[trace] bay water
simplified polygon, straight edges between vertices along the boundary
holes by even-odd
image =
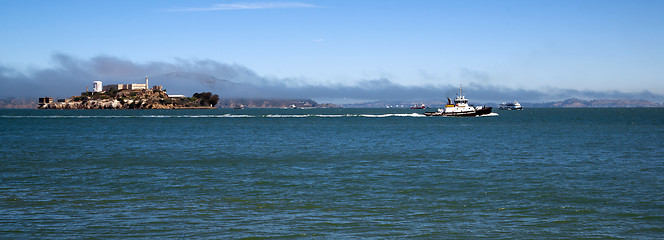
[[[399,109],[247,109],[171,110],[0,110],[0,239],[113,238],[213,238],[465,238],[474,239],[527,238],[577,238],[664,239],[664,108],[582,108],[576,109],[527,109],[520,111],[496,111],[491,116],[464,118],[423,116],[423,110]]]

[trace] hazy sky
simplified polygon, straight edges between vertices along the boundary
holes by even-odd
[[[40,1],[0,1],[0,89],[0,97],[34,96],[26,86],[47,85],[64,85],[76,93],[96,79],[120,82],[140,82],[145,75],[163,75],[173,72],[194,72],[238,83],[250,83],[256,86],[274,86],[306,92],[312,88],[337,90],[328,98],[343,98],[346,90],[389,86],[392,90],[409,89],[416,95],[418,89],[447,89],[462,84],[469,88],[506,93],[497,98],[520,98],[509,94],[567,92],[604,94],[609,97],[645,93],[664,95],[664,1],[562,1],[538,0],[390,1],[168,1],[102,1]],[[134,70],[118,73],[124,69],[109,65],[119,62]],[[234,68],[250,74],[229,74]],[[558,97],[549,95],[538,100]]]

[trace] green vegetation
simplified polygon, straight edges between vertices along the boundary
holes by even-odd
[[[194,100],[199,99],[200,101],[200,106],[215,106],[218,102],[220,97],[216,94],[213,95],[211,92],[204,92],[202,93],[194,93],[192,97]]]
[[[110,97],[116,97],[119,91],[120,90],[112,89],[108,91],[106,91],[106,95],[108,95]]]

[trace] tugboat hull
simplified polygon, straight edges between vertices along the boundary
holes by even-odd
[[[434,112],[424,112],[425,116],[443,116],[464,117],[473,117],[483,115],[490,114],[492,110],[492,107],[485,107],[480,109],[476,109],[472,111],[460,112],[440,112],[442,111]]]
[[[492,107],[485,107],[476,111],[477,115],[483,115],[490,114],[492,111]]]

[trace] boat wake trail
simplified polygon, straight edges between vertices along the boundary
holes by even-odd
[[[425,117],[425,115],[417,113],[404,113],[402,114],[282,114],[274,115],[276,114],[260,115],[255,116],[257,117],[280,118],[305,118],[309,117],[330,118],[356,117],[373,118],[398,117]]]
[[[216,114],[194,115],[109,115],[91,115],[87,116],[65,115],[51,115],[41,116],[37,115],[27,116],[0,115],[0,118],[16,118],[49,119],[56,119],[60,118],[75,119],[100,118],[345,118],[359,117],[366,118],[375,118],[398,117],[425,117],[424,114],[416,113],[391,113],[387,114],[260,114],[256,115],[240,114]]]
[[[0,115],[0,118],[13,118],[36,119],[78,119],[101,118],[352,118],[354,117],[369,118],[406,117],[425,117],[425,114],[415,113],[392,113],[388,114],[259,114],[255,115],[243,114],[216,114],[194,115],[26,115],[22,116],[6,115]]]
[[[496,117],[500,115],[497,113],[488,113],[490,114],[486,114],[477,116],[478,117]]]

